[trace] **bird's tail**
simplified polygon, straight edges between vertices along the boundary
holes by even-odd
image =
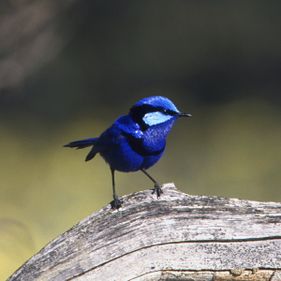
[[[64,147],[68,147],[73,148],[80,149],[91,146],[96,144],[98,138],[91,138],[87,139],[81,140],[71,142],[69,143],[64,145]]]
[[[71,142],[63,146],[66,147],[67,147],[79,149],[85,148],[90,146],[94,146],[97,142],[98,138],[91,138],[87,139],[81,140]],[[97,151],[96,147],[93,147],[86,157],[85,161],[87,161],[91,160],[95,156],[98,151]]]

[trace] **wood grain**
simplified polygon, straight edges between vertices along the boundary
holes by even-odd
[[[119,211],[112,211],[109,205],[88,217],[50,243],[26,263],[10,277],[9,281],[28,280],[53,280],[57,281],[68,280],[108,280],[112,281],[135,280],[139,281],[158,280],[267,280],[275,281],[280,280],[281,264],[281,204],[272,202],[258,202],[243,200],[203,196],[191,196],[178,191],[173,184],[165,184],[163,188],[164,193],[158,201],[149,189],[123,197],[124,205]]]

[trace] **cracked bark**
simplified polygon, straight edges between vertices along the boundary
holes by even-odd
[[[10,277],[8,281],[29,280],[53,280],[57,281],[68,280],[106,280],[115,281],[132,280],[141,281],[164,280],[216,281],[229,280],[266,280],[274,281],[281,280],[281,203],[267,202],[260,202],[205,196],[190,196],[176,190],[174,184],[166,184],[163,188],[164,193],[159,200],[155,199],[150,190],[136,193],[124,197],[124,206],[118,211],[112,211],[108,205],[98,212],[94,213],[54,240],[28,261]]]

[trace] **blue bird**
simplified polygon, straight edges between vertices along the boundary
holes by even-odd
[[[92,147],[85,160],[88,161],[95,157],[98,152],[109,165],[111,170],[112,180],[113,200],[110,204],[113,209],[117,209],[121,207],[123,202],[118,198],[115,188],[115,171],[128,172],[142,171],[154,184],[154,188],[152,193],[156,193],[158,199],[162,192],[160,185],[146,170],[152,166],[162,157],[166,144],[166,139],[175,121],[181,117],[191,117],[191,114],[180,112],[177,108],[168,98],[160,96],[150,96],[140,100],[132,106],[128,114],[120,117],[106,130],[98,138],[90,138],[71,142],[65,145],[65,147],[80,149],[91,146]]]

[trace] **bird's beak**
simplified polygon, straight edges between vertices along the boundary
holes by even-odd
[[[192,115],[188,113],[179,113],[178,116],[181,117],[192,117]]]

